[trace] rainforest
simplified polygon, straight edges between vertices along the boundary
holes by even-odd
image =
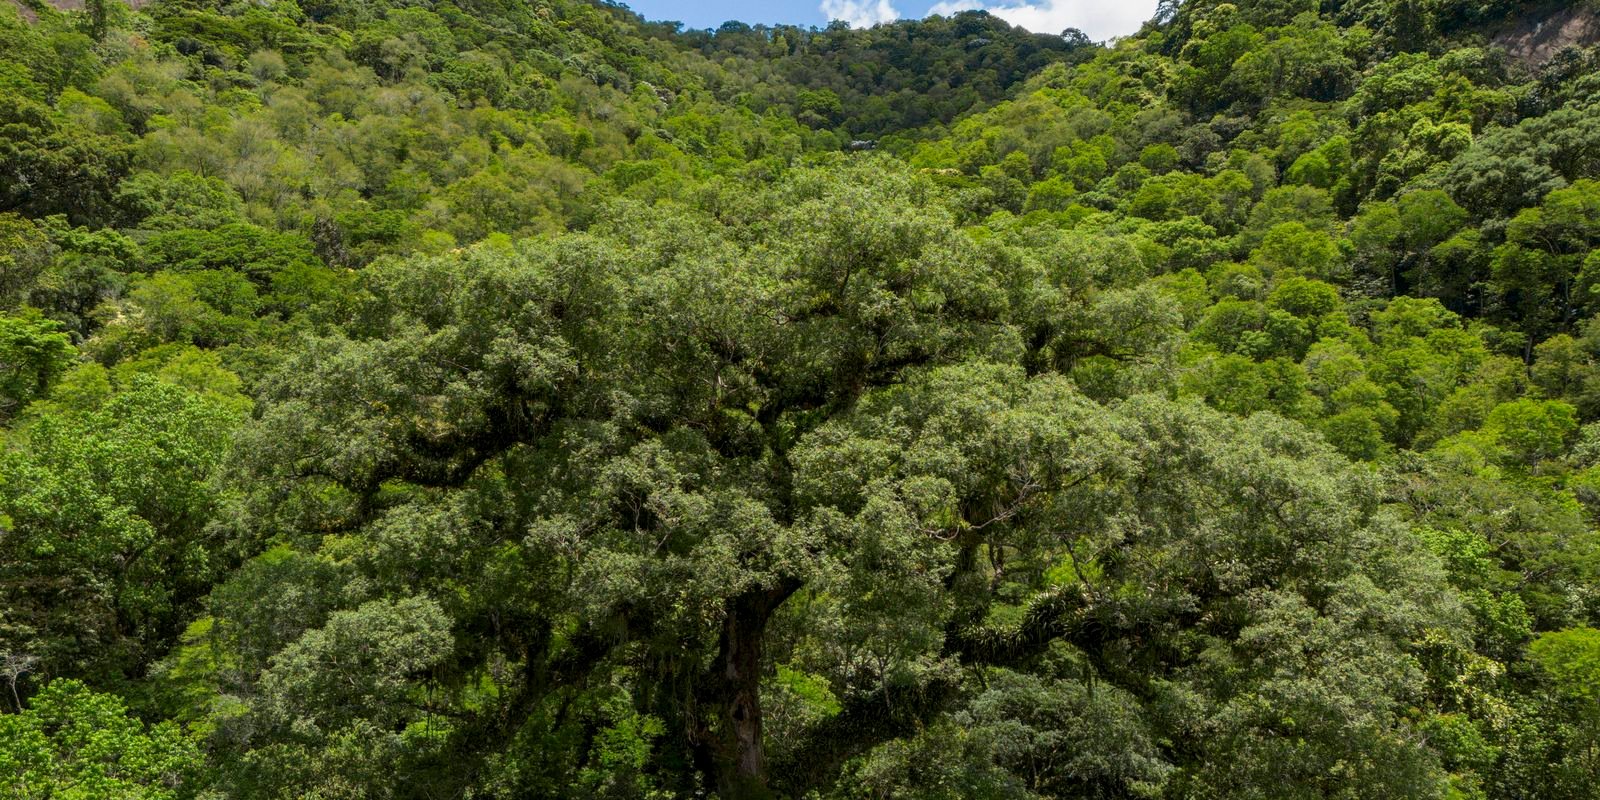
[[[1489,0],[1166,0],[1135,34],[1099,43],[1076,30],[1032,33],[979,10],[858,28],[739,24],[692,30],[598,0],[0,0],[0,796],[12,800],[498,800],[560,798],[771,800],[1572,800],[1600,798],[1600,1]]]

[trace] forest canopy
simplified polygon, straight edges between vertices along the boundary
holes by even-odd
[[[1600,798],[1600,6],[1511,0],[1168,0],[1136,35],[1097,45],[1075,31],[1034,34],[978,11],[855,29],[744,25],[690,31],[593,0],[173,0],[0,3],[0,795],[26,799],[551,798],[1168,798],[1573,798]]]

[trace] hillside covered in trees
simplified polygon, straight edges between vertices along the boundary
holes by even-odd
[[[874,27],[682,29],[591,0],[101,0],[69,4],[0,0],[0,796],[22,800],[395,800],[551,798],[1377,800],[1600,799],[1600,7],[1590,0],[1167,0],[1139,34],[1109,43],[1026,32],[980,11]]]

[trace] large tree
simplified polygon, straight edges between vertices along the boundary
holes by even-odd
[[[256,647],[255,672],[220,664],[211,678],[248,702],[231,734],[258,746],[232,774],[238,793],[305,792],[338,780],[353,740],[372,749],[360,766],[422,785],[488,784],[514,796],[707,788],[731,799],[828,788],[844,764],[963,707],[988,668],[1025,668],[1062,646],[1083,663],[1082,677],[1126,691],[1140,735],[1168,743],[1148,771],[1083,777],[1115,794],[1120,781],[1171,777],[1226,794],[1284,784],[1309,793],[1340,769],[1381,793],[1427,796],[1437,788],[1435,766],[1398,711],[1419,685],[1408,642],[1456,626],[1452,596],[1404,531],[1376,512],[1371,486],[1301,427],[1266,415],[1245,423],[1199,407],[1145,396],[1102,407],[1054,372],[1027,372],[1073,315],[1091,313],[1066,273],[955,231],[925,182],[871,163],[798,173],[768,192],[729,187],[696,212],[622,207],[591,234],[374,266],[349,334],[314,340],[268,386],[262,418],[237,447],[238,535],[289,547],[246,577],[259,592],[249,604],[219,597],[194,646]],[[798,686],[837,704],[782,704],[783,742],[771,739],[767,706]],[[265,634],[249,620],[262,595],[303,609]],[[343,590],[313,589],[311,563],[346,577]],[[333,658],[343,679],[307,667]],[[277,583],[260,575],[302,562]]]

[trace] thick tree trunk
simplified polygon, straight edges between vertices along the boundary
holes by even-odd
[[[798,581],[785,581],[776,587],[749,592],[730,601],[724,619],[717,656],[703,683],[706,706],[704,723],[715,728],[704,732],[704,742],[710,749],[708,761],[712,765],[716,787],[722,800],[764,800],[771,797],[764,751],[760,694],[763,640],[767,623],[775,611],[800,585]]]
[[[718,787],[724,799],[766,797],[766,772],[762,738],[762,721],[759,692],[762,638],[766,620],[757,608],[753,614],[730,614],[724,624],[718,665],[728,698],[719,710],[721,718],[717,721],[722,730],[722,752],[719,766]]]

